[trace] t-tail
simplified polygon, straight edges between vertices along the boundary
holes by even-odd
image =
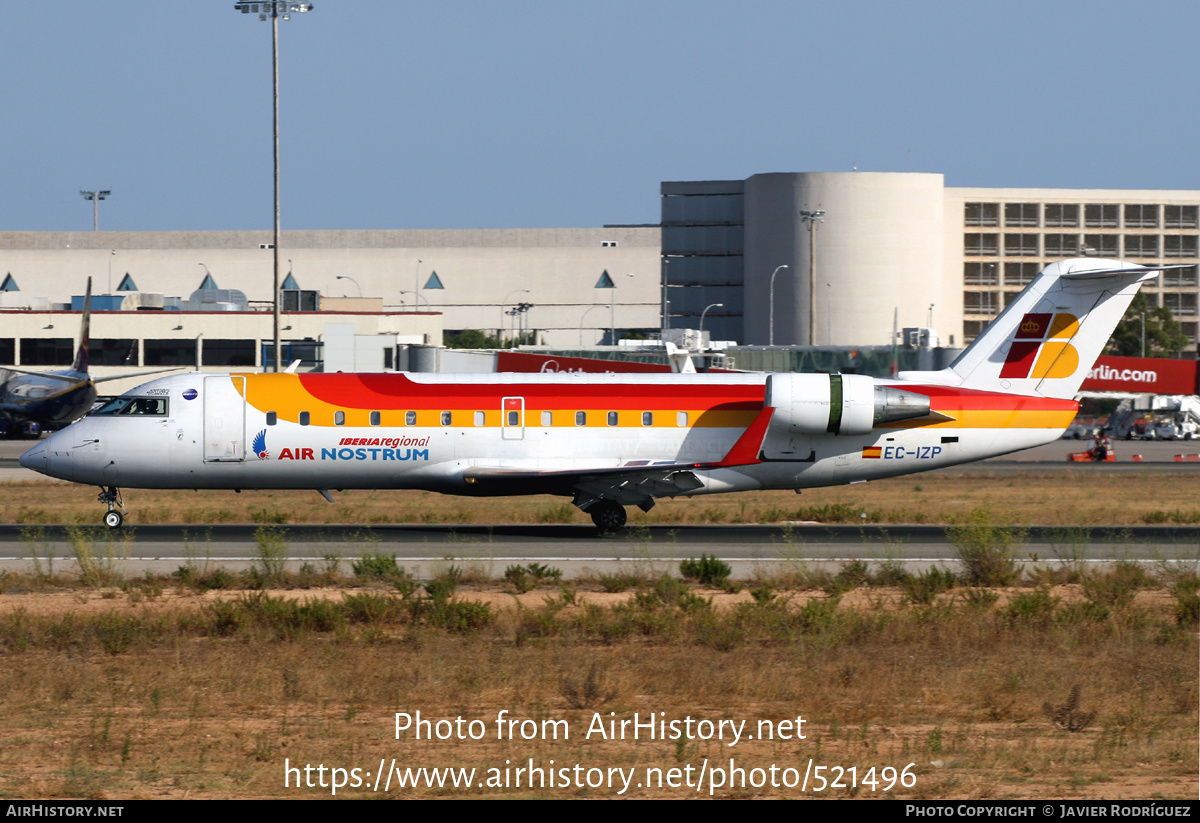
[[[900,379],[977,389],[1065,399],[1074,398],[1142,283],[1153,278],[1165,267],[1147,267],[1118,261],[1090,258],[1077,258],[1056,262],[1046,267],[947,369],[937,372],[900,372]]]
[[[80,342],[78,347],[76,356],[72,367],[73,371],[85,374],[88,372],[89,360],[88,351],[90,331],[91,291],[92,284],[89,276],[87,283],[83,306]]]

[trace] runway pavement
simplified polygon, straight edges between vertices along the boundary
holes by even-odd
[[[914,572],[936,564],[955,565],[956,548],[942,526],[832,526],[799,524],[782,526],[732,525],[632,528],[604,537],[588,526],[279,526],[272,536],[285,542],[289,566],[338,564],[348,574],[352,561],[367,553],[395,554],[399,563],[418,575],[431,575],[450,564],[468,566],[488,576],[501,577],[508,564],[538,562],[562,568],[569,577],[588,569],[609,572],[624,568],[675,570],[680,560],[709,553],[733,565],[735,577],[748,578],[757,571],[804,566],[834,568],[850,560],[899,563]],[[0,526],[0,569],[29,571],[35,563],[73,570],[75,545],[83,540],[92,556],[109,559],[131,575],[148,570],[167,575],[183,565],[218,564],[238,570],[257,562],[262,535],[255,526],[178,527],[154,525],[111,531],[99,526],[69,531],[61,527]],[[1089,564],[1128,560],[1173,564],[1200,562],[1200,528],[1147,526],[1130,528],[1067,529],[1031,527],[1016,554],[1021,562],[1048,564],[1075,562]]]
[[[634,528],[604,538],[586,526],[283,526],[291,567],[337,562],[346,573],[351,560],[367,552],[395,553],[399,562],[418,574],[430,574],[449,563],[472,564],[485,573],[500,576],[508,564],[534,561],[556,565],[570,576],[586,569],[607,571],[630,566],[673,567],[681,559],[707,553],[723,558],[742,579],[761,569],[798,564],[835,566],[852,559],[901,562],[914,569],[953,561],[955,549],[942,527],[928,526],[689,526]],[[217,563],[235,569],[251,566],[259,552],[255,526],[153,526],[127,527],[118,532],[89,527],[83,531],[93,550],[110,557],[136,575],[147,569],[167,574],[186,563]],[[1024,562],[1043,563],[1072,558],[1092,564],[1125,559],[1195,564],[1200,557],[1200,528],[1148,527],[1063,529],[1032,528],[1018,554]],[[1082,441],[1058,441],[1035,449],[939,471],[950,473],[1066,472],[1146,472],[1188,474],[1200,471],[1200,462],[1176,462],[1174,455],[1200,452],[1200,442],[1117,442],[1117,464],[1068,463],[1067,454],[1087,447]],[[73,567],[71,540],[60,527],[25,527],[0,524],[0,569],[28,570],[35,558]],[[0,481],[45,479],[18,466],[17,459],[34,441],[0,441]]]

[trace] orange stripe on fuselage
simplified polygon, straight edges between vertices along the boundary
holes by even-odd
[[[944,386],[912,386],[897,384],[897,388],[930,396],[931,410],[953,419],[940,421],[921,419],[886,424],[880,428],[1066,428],[1078,411],[1078,403],[1074,401],[1036,396],[1007,394]]]
[[[275,411],[281,420],[297,422],[300,411],[309,411],[312,425],[332,425],[334,411],[345,411],[347,426],[367,426],[369,411],[381,411],[383,426],[404,426],[403,412],[417,412],[417,427],[440,426],[440,412],[451,411],[453,426],[472,426],[475,411],[485,412],[484,426],[500,426],[502,397],[524,398],[524,426],[538,426],[540,411],[553,411],[553,426],[573,427],[575,411],[587,411],[587,427],[606,427],[607,411],[618,412],[620,426],[641,426],[640,412],[653,411],[655,426],[675,426],[675,413],[687,412],[689,426],[747,428],[763,408],[764,383],[672,382],[669,378],[647,383],[585,381],[423,382],[401,374],[336,374],[246,374],[246,402],[260,411]],[[931,410],[952,419],[935,421],[920,419],[884,425],[879,428],[1054,428],[1067,426],[1079,407],[1074,401],[942,386],[894,384],[900,389],[930,396]]]

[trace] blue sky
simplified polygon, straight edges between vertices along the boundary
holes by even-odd
[[[1200,189],[1196,156],[1199,5],[1194,2],[874,2],[546,1],[408,3],[317,0],[315,11],[281,24],[282,215],[284,229],[548,227],[657,222],[659,181],[740,178],[765,171],[941,171],[950,186]],[[114,195],[101,205],[101,229],[130,230],[270,228],[272,215],[270,25],[235,12],[232,0],[60,0],[54,3],[8,2],[0,13],[0,99],[5,117],[0,230],[89,230],[93,214],[78,190],[112,187]]]

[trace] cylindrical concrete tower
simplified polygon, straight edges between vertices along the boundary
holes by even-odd
[[[943,295],[944,197],[942,174],[849,172],[758,174],[745,181],[744,342],[753,345],[768,344],[771,324],[770,276],[780,264],[788,265],[776,278],[774,293],[774,341],[776,345],[818,345],[889,344],[895,308],[899,308],[900,326],[924,326],[929,307]],[[816,229],[815,288],[810,276],[810,229],[800,212],[825,211]],[[810,329],[810,314],[816,318],[815,328]]]

